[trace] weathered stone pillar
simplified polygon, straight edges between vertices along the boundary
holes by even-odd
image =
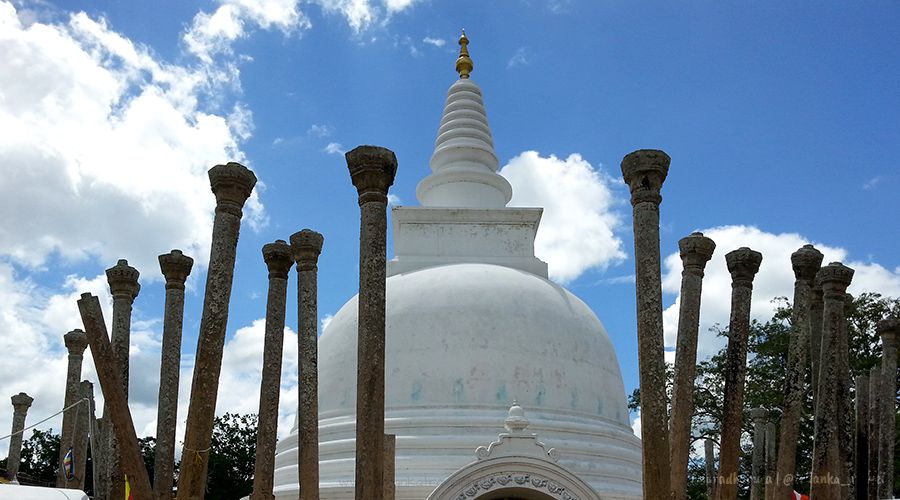
[[[161,271],[166,280],[166,288],[158,402],[157,430],[154,463],[154,491],[158,500],[169,500],[173,497],[174,463],[180,370],[180,359],[183,327],[185,282],[192,269],[193,259],[183,254],[181,250],[175,250],[158,256]]]
[[[725,380],[722,430],[721,434],[719,475],[722,479],[717,489],[717,499],[722,500],[735,500],[737,493],[737,480],[740,451],[741,426],[746,372],[746,363],[753,281],[762,260],[762,253],[743,247],[726,254],[726,263],[732,278],[731,310],[724,373]]]
[[[704,439],[705,463],[705,467],[707,491],[707,498],[714,499],[716,491],[716,483],[717,475],[715,466],[714,443],[712,439]]]
[[[817,276],[817,281],[822,284],[824,302],[823,313],[823,333],[821,349],[821,360],[818,387],[818,400],[816,404],[814,445],[812,461],[811,496],[817,500],[838,500],[842,498],[841,476],[845,473],[840,447],[842,430],[839,426],[841,419],[838,414],[843,408],[839,399],[841,392],[841,377],[848,377],[847,365],[841,366],[841,359],[845,359],[839,352],[844,320],[844,305],[846,289],[852,279],[854,271],[839,263],[833,263],[821,268]]]
[[[811,292],[811,296],[809,316],[810,332],[810,348],[811,386],[813,401],[813,408],[815,408],[817,399],[819,375],[819,368],[821,361],[822,328],[823,302],[823,293],[821,284],[814,280]]]
[[[140,290],[139,280],[139,272],[128,264],[127,260],[121,258],[115,266],[106,270],[107,278],[113,301],[112,324],[110,342],[112,350],[119,368],[127,402],[128,392],[129,368],[130,333],[133,302]],[[124,497],[124,475],[122,470],[119,446],[115,431],[107,433],[105,447],[107,454],[106,468],[104,472],[108,489],[108,497],[112,499]],[[106,405],[104,405],[104,417],[108,416]]]
[[[141,456],[139,445],[128,405],[121,374],[121,369],[108,339],[107,330],[98,298],[85,292],[78,301],[78,306],[91,349],[93,359],[111,421],[110,429],[116,434],[121,453],[121,465],[123,473],[128,475],[132,494],[136,499],[151,499],[153,494],[145,464]]]
[[[638,352],[639,362],[639,382],[641,397],[641,422],[643,470],[643,495],[645,499],[658,499],[670,497],[672,493],[669,437],[663,336],[659,228],[659,206],[662,200],[660,190],[667,174],[671,159],[665,152],[657,150],[638,150],[625,156],[621,163],[623,178],[630,188],[633,211],[633,226],[635,250]]]
[[[15,484],[18,484],[17,475],[21,459],[21,452],[25,423],[27,412],[33,402],[34,399],[23,392],[11,397],[11,401],[13,406],[13,414],[11,434],[8,452],[7,469],[8,479]]]
[[[878,458],[880,438],[880,429],[882,390],[882,380],[881,365],[876,365],[870,369],[869,376],[869,398],[868,451],[867,498],[872,499],[877,498],[878,492]]]
[[[773,422],[766,423],[766,436],[765,440],[766,454],[766,475],[765,496],[766,500],[775,500],[775,491],[777,472],[777,448],[776,446],[778,433],[776,424]]]
[[[838,416],[838,425],[840,430],[839,439],[839,448],[843,465],[841,480],[842,486],[842,498],[849,499],[854,495],[853,483],[854,463],[854,440],[853,401],[850,393],[851,385],[851,379],[849,357],[849,326],[848,318],[852,307],[853,299],[852,294],[844,293],[844,306],[840,323],[841,327],[838,339],[838,363],[842,371],[839,378],[838,391],[839,389],[838,399],[840,406]]]
[[[317,300],[317,262],[324,243],[324,238],[321,234],[305,228],[291,236],[291,246],[293,257],[297,264],[298,292],[298,441],[299,454],[298,465],[300,500],[319,500],[318,415],[318,379],[317,356],[318,323]]]
[[[285,240],[277,240],[262,247],[263,257],[268,269],[268,291],[266,313],[263,360],[259,400],[258,426],[252,500],[269,500],[274,498],[273,489],[275,450],[277,439],[278,411],[279,407],[285,320],[285,309],[287,294],[288,274],[293,264],[290,245]]]
[[[777,477],[781,478],[794,477],[797,445],[800,422],[803,414],[803,404],[806,397],[806,357],[810,344],[810,309],[812,286],[823,259],[823,255],[811,245],[805,245],[791,255],[791,261],[795,277],[792,322],[792,329],[789,342],[783,413],[781,419],[781,431],[777,470]],[[793,483],[779,480],[775,488],[775,498],[789,498],[793,491]]]
[[[693,402],[702,282],[705,266],[712,256],[715,249],[715,242],[698,231],[679,241],[680,254],[683,265],[673,392],[670,428],[671,464],[671,484],[673,499],[681,500],[686,498],[688,467],[691,439],[691,420],[694,408]]]
[[[74,443],[74,455],[76,458],[74,465],[75,471],[75,480],[69,482],[69,487],[76,489],[83,489],[86,482],[86,462],[88,446],[91,433],[91,429],[95,421],[93,385],[89,380],[82,380],[79,385],[79,397],[87,401],[79,407],[77,422],[75,426]]]
[[[393,183],[397,168],[397,161],[394,153],[384,147],[360,146],[345,154],[353,184],[358,189],[358,202],[361,210],[359,291],[358,308],[358,353],[355,499],[360,500],[383,500],[384,384],[385,334],[386,243],[387,225],[386,209],[388,189]]]
[[[898,339],[900,339],[900,318],[890,318],[880,321],[877,325],[877,331],[882,341],[882,368],[880,414],[880,426],[878,457],[878,493],[880,498],[892,498],[894,482],[894,449],[896,430],[895,426],[896,418],[896,399],[897,359]]]
[[[257,180],[256,176],[250,170],[238,163],[231,162],[225,165],[216,165],[208,173],[212,190],[216,198],[216,204],[208,272],[192,381],[190,402],[187,419],[177,497],[180,500],[198,500],[203,498],[206,488],[208,462],[215,412],[236,254],[243,205],[252,192]]]
[[[69,332],[64,335],[64,342],[68,352],[68,361],[65,392],[63,408],[68,408],[80,400],[80,384],[84,350],[87,348],[87,339],[85,333],[80,328]],[[72,477],[67,477],[64,465],[64,459],[70,447],[73,451],[75,463],[85,460],[85,456],[75,455],[75,428],[78,418],[85,419],[87,414],[85,406],[81,405],[69,409],[63,413],[62,431],[60,441],[60,450],[58,462],[57,487],[62,488],[73,486],[79,481],[73,471]]]
[[[853,480],[855,493],[854,497],[858,500],[867,500],[868,454],[868,446],[869,436],[868,432],[869,422],[869,378],[865,375],[858,375],[855,379],[856,396],[855,401],[855,420],[854,469]]]
[[[750,410],[750,417],[753,424],[751,474],[751,485],[750,500],[764,500],[765,488],[765,430],[766,420],[768,412],[765,408],[758,407]]]
[[[385,434],[383,445],[384,462],[383,477],[384,500],[394,500],[396,491],[395,476],[395,457],[396,435],[390,434]]]

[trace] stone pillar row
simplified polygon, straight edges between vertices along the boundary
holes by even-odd
[[[882,341],[881,392],[879,423],[880,431],[879,435],[877,481],[879,498],[893,498],[894,472],[894,451],[896,430],[895,426],[896,420],[897,364],[898,342],[900,338],[900,318],[890,318],[880,321],[877,325],[877,332],[880,336]]]
[[[60,449],[58,462],[57,487],[81,489],[83,485],[83,472],[79,476],[77,469],[77,465],[85,460],[86,456],[81,451],[76,449],[76,425],[87,419],[87,408],[83,405],[79,405],[63,413],[62,431],[60,441]],[[66,333],[63,337],[68,353],[68,361],[65,392],[63,408],[68,408],[81,399],[81,389],[80,385],[84,351],[87,347],[87,338],[83,330],[77,329]],[[65,456],[71,448],[73,451],[75,469],[71,477],[67,475],[64,465]]]
[[[750,500],[764,500],[765,496],[765,446],[766,420],[769,412],[764,408],[758,407],[750,410],[750,418],[753,424],[751,472],[751,485]]]

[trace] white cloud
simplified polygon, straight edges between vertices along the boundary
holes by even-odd
[[[387,195],[388,205],[391,206],[398,206],[402,204],[402,201],[399,196],[398,196],[394,194],[390,193]]]
[[[417,0],[384,0],[384,4],[387,9],[389,13],[393,13],[402,11],[412,6]]]
[[[640,409],[638,409],[636,415],[632,421],[631,427],[634,434],[639,438],[641,438],[641,414]]]
[[[334,315],[330,314],[326,314],[321,318],[320,322],[321,324],[319,332],[320,337],[324,333],[326,329],[333,319]]]
[[[544,212],[535,243],[535,254],[548,263],[550,278],[564,283],[573,280],[589,269],[596,268],[602,269],[625,259],[622,240],[614,233],[622,224],[621,216],[613,210],[616,201],[610,188],[611,180],[579,155],[574,153],[562,160],[555,156],[541,157],[536,151],[526,151],[510,160],[499,172],[513,185],[513,197],[509,206],[529,207],[544,207]]]
[[[306,134],[313,135],[319,137],[330,137],[334,132],[334,127],[330,125],[324,124],[312,124]]]
[[[337,154],[342,155],[346,152],[342,148],[342,144],[335,142],[330,142],[322,151],[329,154]]]
[[[882,180],[882,176],[875,176],[865,181],[861,187],[865,190],[870,190],[875,188]]]
[[[900,269],[890,270],[876,263],[858,261],[849,257],[848,251],[842,248],[814,242],[803,236],[795,233],[769,233],[755,227],[738,225],[718,227],[702,230],[705,235],[713,239],[717,246],[713,257],[706,267],[701,304],[700,340],[698,344],[698,359],[703,359],[718,351],[727,341],[708,331],[711,326],[718,323],[723,327],[728,326],[730,311],[731,279],[725,264],[725,254],[744,245],[762,253],[763,259],[759,271],[754,280],[753,297],[751,311],[752,317],[764,321],[770,319],[775,307],[770,301],[777,296],[785,296],[793,301],[793,287],[794,277],[789,256],[804,244],[812,243],[825,257],[822,265],[836,261],[841,261],[856,271],[848,291],[853,294],[864,292],[877,292],[887,296],[900,297]],[[665,293],[678,294],[680,289],[682,264],[677,252],[665,257],[663,263],[663,289]],[[664,310],[665,345],[670,347],[675,346],[679,301],[677,297],[675,302]]]
[[[519,47],[507,62],[507,68],[512,68],[514,67],[528,65],[530,62],[526,47]]]
[[[422,41],[424,43],[432,45],[436,47],[443,47],[446,43],[445,39],[439,38],[425,37]]]

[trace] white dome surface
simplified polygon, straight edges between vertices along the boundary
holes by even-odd
[[[386,433],[396,434],[397,499],[423,499],[442,481],[474,459],[474,449],[495,440],[513,399],[527,409],[533,432],[548,446],[560,451],[560,464],[589,483],[605,499],[639,498],[641,493],[640,441],[629,428],[624,389],[614,349],[602,324],[582,301],[563,288],[542,277],[520,270],[492,264],[464,263],[425,268],[387,278],[385,398]],[[353,298],[337,313],[319,341],[319,405],[321,498],[353,498],[357,344],[357,297]],[[297,486],[297,428],[277,446],[275,492],[278,498],[296,497]]]

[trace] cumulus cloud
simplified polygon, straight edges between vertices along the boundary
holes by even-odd
[[[612,182],[603,172],[595,168],[578,154],[572,154],[563,160],[555,156],[543,157],[535,151],[526,151],[510,160],[499,172],[513,185],[513,197],[509,205],[523,207],[535,206],[545,208],[535,243],[535,255],[548,263],[550,278],[563,283],[573,280],[589,269],[604,269],[626,258],[622,241],[616,234],[622,223],[621,215],[615,211],[616,200],[610,187]]]
[[[345,152],[341,144],[336,142],[330,142],[322,151],[329,154],[334,154],[343,155]]]
[[[704,229],[703,233],[714,240],[717,246],[712,259],[707,265],[703,285],[701,308],[700,340],[698,344],[698,359],[703,359],[715,353],[725,344],[726,340],[717,336],[708,329],[717,323],[724,327],[728,326],[730,310],[731,279],[726,267],[724,255],[733,250],[745,246],[761,252],[763,257],[760,269],[754,280],[751,316],[762,321],[770,319],[775,307],[771,300],[778,296],[785,296],[792,300],[794,279],[789,256],[803,245],[811,243],[824,254],[824,264],[839,260],[856,271],[853,281],[848,291],[853,294],[865,292],[877,292],[887,296],[900,297],[900,268],[891,270],[873,262],[867,262],[854,259],[846,249],[815,241],[796,233],[770,233],[753,226],[733,225]],[[665,345],[674,348],[677,332],[678,310],[682,265],[678,252],[665,256],[663,263],[663,291],[676,295],[676,301],[664,310]]]

